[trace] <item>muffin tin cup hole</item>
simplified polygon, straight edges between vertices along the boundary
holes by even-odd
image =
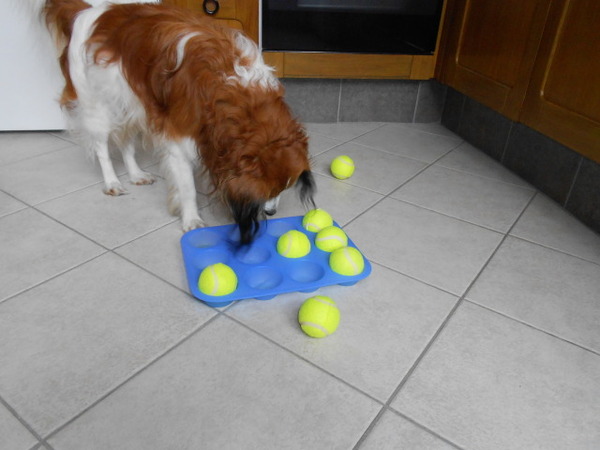
[[[245,280],[248,286],[254,289],[261,290],[273,289],[280,285],[283,280],[282,274],[276,269],[266,266],[259,266],[248,271],[245,277]]]
[[[320,280],[325,274],[325,269],[320,265],[316,263],[310,262],[304,262],[292,268],[289,273],[290,278],[297,282],[305,283],[314,282]]]
[[[194,259],[194,265],[201,270],[212,264],[221,263],[228,264],[229,255],[226,251],[216,250],[208,250],[197,255]]]
[[[267,220],[267,233],[272,236],[279,237],[289,231],[295,228],[292,223],[282,221],[278,221],[268,222]]]
[[[213,231],[205,229],[199,229],[194,232],[189,234],[186,238],[190,246],[197,248],[208,248],[216,246],[221,240],[221,236]]]
[[[235,254],[236,259],[241,262],[245,264],[255,265],[260,264],[266,261],[271,257],[271,253],[266,247],[258,245],[254,245],[250,246],[245,246],[238,249]]]
[[[229,232],[227,236],[228,240],[233,243],[239,243],[241,240],[241,236],[239,226],[235,225]],[[259,223],[257,231],[254,239],[258,239],[264,234],[266,230],[266,226],[264,222]]]

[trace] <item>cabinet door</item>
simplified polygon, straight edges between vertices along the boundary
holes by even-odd
[[[596,0],[555,0],[552,5],[544,35],[521,117],[522,122],[594,160],[600,163],[600,2]]]
[[[175,5],[187,8],[194,11],[202,12],[208,16],[221,21],[226,25],[235,28],[244,30],[249,37],[258,42],[258,0],[163,0],[162,3]],[[213,12],[212,14],[207,14],[206,11]]]
[[[441,81],[512,119],[517,119],[522,105],[536,54],[542,35],[549,6],[548,0],[504,0],[500,1],[478,0],[454,0],[448,4],[449,22],[444,38],[445,46],[440,76]]]

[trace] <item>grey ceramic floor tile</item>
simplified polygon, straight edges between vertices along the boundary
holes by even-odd
[[[44,435],[74,416],[191,332],[214,314],[212,310],[192,300],[185,294],[116,256],[107,254],[12,299],[0,304],[0,389],[4,398],[39,434]]]
[[[457,300],[455,297],[373,263],[373,272],[369,277],[352,286],[332,286],[320,289],[317,294],[329,296],[336,302],[341,313],[341,321],[338,330],[332,335],[323,340],[311,339],[300,330],[297,320],[298,309],[304,301],[316,293],[298,293],[277,297],[269,301],[248,300],[237,303],[227,313],[305,358],[385,403],[437,330]]]
[[[379,420],[374,428],[360,446],[360,450],[391,450],[408,449],[447,450],[456,448],[448,443],[391,411],[386,411]]]
[[[401,123],[393,125],[400,127],[398,128],[405,127],[411,129],[417,130],[422,132],[444,136],[451,137],[458,140],[462,139],[456,134],[450,130],[440,123]]]
[[[393,193],[392,197],[479,225],[503,232],[507,232],[523,211],[535,192],[529,189],[437,166],[431,166]]]
[[[13,197],[3,192],[0,192],[0,217],[23,209],[28,206],[17,200]]]
[[[511,232],[513,235],[595,262],[600,264],[600,236],[583,224],[562,207],[544,195],[538,193],[519,220]]]
[[[353,159],[355,166],[355,173],[343,182],[351,184],[384,194],[388,194],[423,169],[427,164],[411,159],[391,154],[350,142],[323,153],[314,159],[313,170],[326,176],[332,177],[330,170],[331,161],[337,156],[346,155]]]
[[[175,222],[138,239],[115,250],[119,254],[156,275],[160,278],[187,292],[188,288],[182,256],[180,241],[183,233],[179,222]]]
[[[477,148],[464,141],[460,146],[439,160],[436,164],[445,167],[485,177],[534,189],[528,183]]]
[[[589,352],[469,303],[465,302],[460,307],[392,404],[394,408],[464,448],[491,449],[594,449],[600,442],[600,384],[597,377],[600,372],[600,358]]]
[[[388,198],[379,203],[347,226],[346,230],[368,258],[408,275],[461,296],[501,241],[502,236],[497,233],[396,200]]]
[[[315,178],[317,189],[317,193],[315,198],[316,206],[329,212],[335,221],[342,226],[343,226],[377,202],[383,198],[383,195],[367,190],[333,178],[331,175],[326,175],[315,174]],[[300,215],[304,215],[306,210],[299,201],[296,193],[294,189],[290,189],[282,195],[277,214],[273,217],[284,217]]]
[[[398,124],[387,124],[377,129],[364,135],[356,139],[357,143],[376,148],[398,155],[405,156],[429,163],[436,160],[460,144],[462,140],[454,137],[437,135],[425,132]]]
[[[46,200],[58,197],[91,185],[98,184],[97,189],[101,191],[102,176],[98,167],[88,160],[80,148],[72,144],[65,143],[66,148],[5,166],[0,167],[0,189],[5,191],[30,204],[36,204]]]
[[[159,180],[151,185],[138,186],[132,185],[127,186],[129,194],[116,197],[105,195],[99,184],[38,205],[39,209],[95,241],[109,248],[114,248],[167,224],[176,221],[181,224],[178,218],[169,214],[167,206],[167,188],[164,180]],[[121,176],[121,183],[127,183],[125,178]]]
[[[20,161],[67,147],[72,145],[64,140],[44,132],[10,132],[6,133],[0,133],[0,166]]]
[[[33,447],[38,441],[17,419],[13,414],[0,403],[0,448],[4,449],[19,450],[27,450]]]
[[[310,123],[306,125],[307,129],[311,135],[313,134],[319,134],[339,141],[346,142],[378,128],[382,126],[382,123],[372,122],[363,123],[359,122],[339,122],[337,123]]]
[[[358,440],[381,406],[342,383],[223,316],[216,320],[161,359],[52,438],[50,444],[63,450],[84,448],[89,449],[126,448],[130,450],[154,448],[166,449],[199,448],[215,449],[219,448],[278,449],[349,449]]]
[[[600,266],[595,264],[517,239],[508,237],[468,294],[467,298],[571,341],[600,352]]]
[[[313,157],[320,154],[342,143],[342,141],[336,139],[332,139],[323,135],[315,133],[310,133],[309,138],[309,154]]]
[[[0,301],[21,291],[44,281],[84,262],[102,253],[104,249],[38,212],[31,209],[26,209],[0,219],[0,292]]]

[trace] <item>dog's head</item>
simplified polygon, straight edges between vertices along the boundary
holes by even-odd
[[[302,202],[307,206],[314,206],[315,183],[311,172],[308,151],[308,140],[305,130],[292,116],[280,92],[262,92],[258,95],[248,91],[242,96],[232,96],[215,104],[219,119],[215,121],[212,130],[212,149],[201,148],[204,165],[212,177],[213,183],[230,208],[234,219],[239,226],[242,244],[251,243],[258,229],[258,221],[264,217],[266,203],[271,208],[267,213],[273,214],[274,201],[287,188],[296,187]]]

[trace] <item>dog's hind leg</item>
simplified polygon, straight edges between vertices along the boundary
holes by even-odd
[[[168,142],[164,144],[162,161],[169,188],[169,209],[172,214],[181,216],[183,230],[187,231],[205,226],[204,222],[199,216],[196,196],[196,192],[194,180],[194,169],[197,163],[197,154],[195,146],[192,141],[183,140],[178,142]]]
[[[94,139],[92,143],[92,147],[100,164],[104,180],[105,187],[103,191],[105,194],[115,196],[126,194],[127,192],[123,187],[114,170],[113,164],[109,154],[109,152],[107,140],[102,140]]]
[[[144,171],[140,168],[135,158],[135,146],[132,140],[120,147],[124,163],[128,172],[131,183],[138,185],[145,185],[154,183],[155,179],[152,174]]]

